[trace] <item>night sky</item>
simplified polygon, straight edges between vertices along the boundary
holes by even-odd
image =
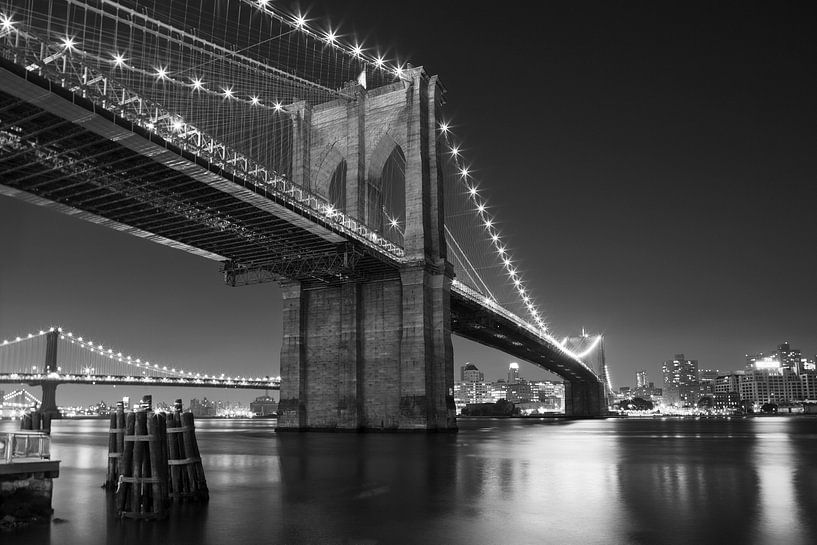
[[[812,358],[817,352],[817,133],[817,48],[811,14],[792,5],[731,3],[548,2],[481,9],[475,2],[411,2],[359,1],[309,5],[308,16],[319,27],[329,21],[351,40],[353,33],[403,62],[408,61],[440,76],[448,91],[447,113],[486,191],[505,235],[553,329],[560,335],[602,331],[614,386],[633,384],[635,370],[647,369],[650,381],[660,382],[660,362],[679,352],[699,361],[701,368],[741,369],[746,352],[769,351],[785,339]],[[233,369],[242,374],[279,374],[280,294],[275,284],[233,288],[223,285],[216,263],[0,196],[0,339],[56,324],[129,353],[157,361],[209,371]],[[491,378],[504,377],[510,357],[455,338],[455,370],[470,359]],[[58,401],[113,399],[122,392],[61,387]],[[249,400],[258,393],[196,390],[192,396]],[[522,376],[541,376],[532,366],[522,366]],[[159,400],[174,396],[169,392],[153,392]]]

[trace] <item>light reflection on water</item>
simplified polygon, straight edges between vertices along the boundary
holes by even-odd
[[[812,515],[817,509],[817,419],[803,417],[720,420],[620,420],[558,421],[473,419],[461,421],[459,434],[274,434],[272,420],[196,422],[211,499],[209,504],[177,506],[167,521],[148,523],[116,519],[101,485],[106,473],[107,421],[61,421],[55,424],[52,442],[53,457],[64,460],[54,493],[55,521],[49,525],[2,536],[17,544],[181,544],[266,543],[392,544],[595,543],[672,544],[676,543],[809,544],[817,542],[817,526]],[[1,422],[0,430],[13,429],[15,423]]]

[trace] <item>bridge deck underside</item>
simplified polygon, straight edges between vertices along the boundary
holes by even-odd
[[[457,335],[501,351],[510,355],[534,364],[556,374],[571,382],[582,382],[597,383],[598,379],[590,370],[582,366],[555,347],[505,317],[458,294],[452,292],[451,301],[452,331]]]
[[[72,121],[80,98],[63,89],[56,89],[49,95],[50,107],[7,91],[6,81],[0,88],[0,193],[41,205],[51,206],[63,212],[215,260],[229,262],[242,269],[265,270],[290,278],[328,280],[342,279],[355,270],[363,271],[383,268],[382,261],[327,231],[326,235],[297,221],[289,211],[285,219],[188,174],[190,165],[214,178],[207,165],[197,166],[195,161],[176,154],[169,164],[166,152],[160,161],[153,158],[157,138],[129,125],[128,146]],[[113,120],[107,120],[90,111],[87,116],[123,132]],[[53,111],[55,102],[69,111],[63,116]],[[356,257],[356,263],[343,263],[350,253]],[[162,149],[172,147],[161,141]],[[177,164],[187,162],[186,169]],[[56,97],[61,92],[69,97]]]

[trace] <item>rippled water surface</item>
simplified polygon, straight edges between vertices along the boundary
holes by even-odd
[[[52,456],[62,460],[60,476],[54,485],[54,520],[50,524],[0,536],[3,545],[188,544],[544,544],[817,544],[817,417],[771,417],[727,420],[601,420],[567,421],[461,419],[458,434],[276,434],[270,420],[198,420],[197,432],[211,499],[207,505],[176,507],[167,521],[147,522],[117,519],[110,507],[110,497],[100,486],[105,479],[107,421],[57,421],[52,436]],[[16,423],[0,422],[0,430],[13,429]]]

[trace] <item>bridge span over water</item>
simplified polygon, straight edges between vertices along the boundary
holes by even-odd
[[[0,0],[0,193],[216,261],[230,286],[276,280],[283,294],[279,427],[283,429],[455,429],[452,333],[495,348],[562,376],[566,382],[566,414],[578,416],[598,416],[606,409],[606,370],[594,368],[548,332],[544,317],[483,200],[444,119],[445,88],[439,78],[418,67],[394,65],[308,25],[300,15],[282,12],[268,3],[232,0],[228,12],[237,19],[222,30],[203,31],[216,25],[189,25],[209,19],[184,2],[150,3],[104,0],[49,0],[21,3]],[[489,286],[476,263],[487,255],[496,260],[500,277],[521,311],[510,310],[510,299]],[[476,227],[458,233],[455,209],[472,213]],[[451,183],[458,184],[464,205],[455,203]],[[466,248],[471,240],[487,244],[482,251]]]

